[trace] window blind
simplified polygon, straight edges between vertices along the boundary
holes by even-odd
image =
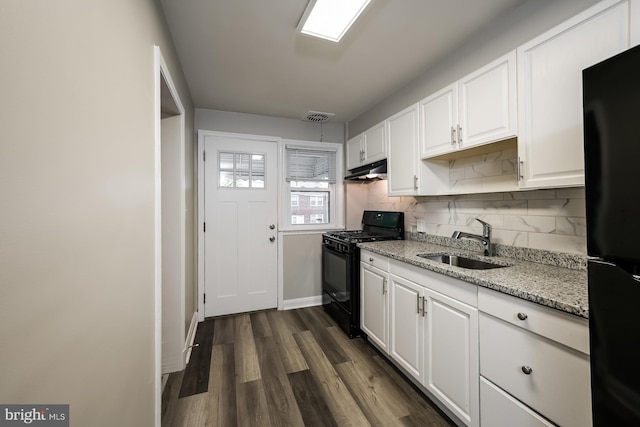
[[[286,146],[286,177],[287,181],[320,181],[332,183],[336,183],[336,150],[331,150],[311,149],[303,147]]]

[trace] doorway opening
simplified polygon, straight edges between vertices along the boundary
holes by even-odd
[[[190,331],[189,325],[185,326],[185,249],[186,233],[185,212],[186,208],[185,191],[185,112],[170,74],[159,47],[154,50],[155,77],[155,378],[156,382],[155,393],[156,425],[160,425],[161,411],[162,375],[183,370],[188,356],[186,338]]]

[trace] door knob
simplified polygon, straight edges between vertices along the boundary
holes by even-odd
[[[270,242],[275,242],[276,239],[275,236],[271,236],[269,239]]]
[[[272,223],[269,227],[269,229],[273,230],[274,228],[275,230],[275,225],[273,224]]]

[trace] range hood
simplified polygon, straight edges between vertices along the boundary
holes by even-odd
[[[345,177],[345,180],[350,181],[370,181],[377,180],[386,179],[387,169],[387,160],[386,159],[379,161],[350,170],[350,174]]]

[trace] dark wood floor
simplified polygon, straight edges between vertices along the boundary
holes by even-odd
[[[320,306],[286,311],[267,311],[210,319],[200,324],[197,339],[202,345],[194,349],[191,361],[185,371],[170,375],[163,397],[162,422],[163,427],[206,426],[375,426],[446,426],[453,425],[423,397],[382,357],[362,339],[349,339],[324,312]]]

